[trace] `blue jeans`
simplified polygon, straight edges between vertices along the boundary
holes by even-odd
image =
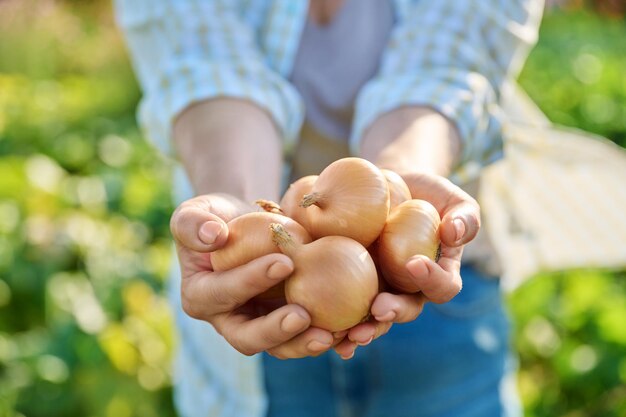
[[[444,305],[427,304],[421,316],[412,323],[393,326],[389,333],[365,347],[358,348],[353,359],[345,362],[332,352],[313,358],[282,361],[265,354],[263,359],[266,387],[269,398],[268,417],[460,417],[522,416],[514,385],[515,362],[509,350],[509,322],[502,303],[498,280],[485,277],[471,267],[463,267],[461,271],[464,283],[463,291],[452,301]]]

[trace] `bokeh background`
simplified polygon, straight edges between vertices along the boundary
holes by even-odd
[[[0,0],[0,416],[92,416],[97,417],[172,416],[170,359],[175,343],[164,289],[170,258],[168,219],[173,208],[170,200],[169,163],[145,142],[135,123],[134,113],[140,94],[114,21],[109,0]],[[515,343],[520,355],[519,384],[527,416],[547,417],[626,416],[626,275],[623,271],[569,271],[535,277],[508,298],[516,326]],[[552,121],[600,134],[626,146],[626,3],[622,0],[580,1],[551,1],[542,26],[539,44],[532,52],[520,82]]]

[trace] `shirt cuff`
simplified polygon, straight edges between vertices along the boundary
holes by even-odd
[[[419,74],[382,76],[372,80],[364,87],[357,98],[354,123],[350,141],[351,152],[358,154],[361,139],[365,130],[379,116],[396,108],[409,105],[416,105],[428,106],[441,113],[455,124],[459,132],[461,140],[461,154],[459,166],[455,169],[464,177],[473,177],[481,167],[500,158],[502,154],[502,140],[500,132],[499,110],[494,90],[485,77],[477,73],[458,71],[441,72],[437,71],[429,72],[421,70]]]
[[[171,136],[172,123],[177,115],[189,105],[202,100],[220,97],[229,97],[249,100],[269,113],[287,146],[292,145],[296,140],[303,121],[304,109],[302,101],[295,88],[278,75],[270,71],[261,64],[255,62],[235,63],[215,63],[194,59],[176,61],[176,65],[168,69],[159,78],[158,85],[149,86],[139,108],[139,121],[146,135],[160,151],[167,155],[172,155]]]

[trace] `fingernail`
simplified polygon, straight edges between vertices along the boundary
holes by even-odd
[[[293,333],[303,329],[308,325],[309,319],[297,312],[291,312],[282,320],[281,325],[281,330],[288,333]]]
[[[329,348],[333,344],[316,340],[313,340],[307,344],[307,348],[308,350],[316,352],[324,350]]]
[[[360,346],[366,346],[372,342],[374,338],[373,334],[367,341],[363,342],[356,341],[357,345]]]
[[[408,262],[406,266],[411,274],[416,278],[424,276],[428,274],[428,269],[424,260],[420,258],[416,258]]]
[[[266,274],[268,278],[277,280],[282,279],[288,276],[292,271],[292,267],[284,262],[277,261],[272,264],[268,269]]]
[[[355,347],[355,351],[354,349],[348,356],[345,356],[341,355],[341,358],[344,360],[348,360],[354,357],[356,349]]]
[[[396,313],[394,311],[390,311],[385,314],[381,316],[375,316],[375,319],[380,322],[389,322],[393,321],[396,317]]]
[[[206,221],[201,227],[198,233],[199,238],[203,243],[208,244],[212,244],[216,241],[222,230],[221,224],[215,221]]]
[[[366,332],[362,334],[361,334],[359,338],[351,339],[350,340],[360,346],[364,346],[370,343],[373,339],[375,335],[375,330],[371,328]]]
[[[465,232],[465,223],[459,218],[457,218],[453,220],[453,224],[455,229],[456,237],[455,241],[458,241],[464,236]]]

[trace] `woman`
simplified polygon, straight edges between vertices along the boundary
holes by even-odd
[[[296,1],[168,0],[155,1],[117,0],[118,14],[144,94],[139,116],[148,136],[164,151],[179,158],[175,191],[179,206],[171,220],[181,272],[173,274],[172,293],[181,340],[176,366],[176,402],[182,416],[463,416],[520,415],[520,410],[508,382],[511,372],[507,339],[508,327],[495,279],[487,279],[470,263],[460,268],[462,249],[479,232],[479,209],[473,198],[444,178],[453,176],[459,184],[476,176],[479,167],[498,158],[502,150],[497,113],[501,84],[515,76],[535,39],[543,4],[538,0],[425,1],[337,0]],[[229,235],[225,222],[251,209],[247,203],[258,198],[279,198],[286,163],[291,179],[321,171],[328,163],[350,153],[402,174],[415,197],[431,201],[442,215],[443,256],[438,263],[416,255],[406,267],[423,290],[420,295],[379,294],[371,309],[373,320],[336,335],[310,326],[310,315],[299,305],[286,305],[264,316],[253,315],[246,302],[288,276],[294,268],[288,257],[272,254],[225,273],[212,272],[209,253],[222,246]]]

